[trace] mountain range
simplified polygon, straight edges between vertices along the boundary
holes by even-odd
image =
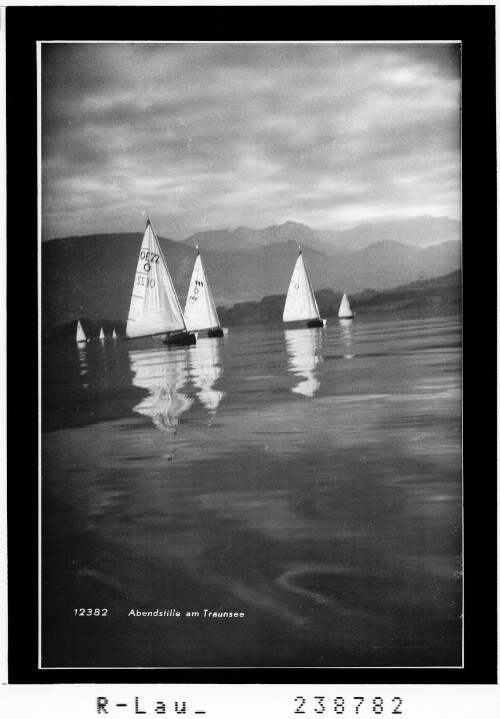
[[[199,245],[201,250],[236,251],[244,251],[282,242],[291,241],[334,255],[362,249],[374,243],[390,240],[419,247],[427,247],[449,241],[461,241],[461,223],[448,217],[422,216],[408,219],[398,219],[375,223],[366,223],[347,230],[336,231],[324,230],[316,230],[301,223],[289,221],[281,225],[270,226],[259,230],[241,226],[233,230],[225,229],[194,233],[182,243],[192,247]]]
[[[367,289],[382,290],[422,279],[442,276],[461,267],[461,244],[456,239],[425,247],[388,239],[373,243],[353,251],[344,250],[330,251],[321,249],[320,239],[307,226],[294,223],[287,223],[274,229],[267,227],[267,237],[276,240],[268,244],[246,244],[244,249],[211,249],[196,241],[196,235],[181,243],[158,237],[182,305],[185,299],[196,254],[193,244],[199,244],[215,300],[218,306],[229,306],[241,301],[257,301],[266,295],[286,293],[300,242],[314,288],[353,293]],[[142,236],[140,232],[63,238],[42,242],[42,314],[43,332],[81,317],[87,317],[95,321],[107,318],[126,321]],[[301,239],[308,230],[312,233],[309,242]],[[262,231],[256,230],[257,242],[262,242]]]

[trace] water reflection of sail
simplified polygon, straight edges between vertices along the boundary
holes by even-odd
[[[147,389],[150,394],[132,409],[137,412],[151,418],[156,427],[164,432],[172,431],[176,432],[180,421],[180,417],[191,405],[193,400],[179,391],[187,383],[188,375],[188,350],[183,348],[171,349],[158,348],[160,349],[130,351],[129,356],[131,369],[135,376],[132,380],[133,385]]]
[[[307,378],[291,389],[291,391],[312,398],[319,388],[320,383],[316,376],[315,371],[316,367],[322,360],[321,352],[322,344],[322,332],[318,329],[309,329],[305,329],[289,330],[285,330],[285,338],[286,346],[289,356],[289,371],[296,375]]]
[[[189,353],[191,378],[194,385],[198,391],[196,393],[200,401],[207,410],[214,413],[224,395],[224,392],[214,389],[213,386],[222,373],[219,356],[220,355],[219,340],[210,338],[203,338],[195,347],[191,349]]]
[[[78,354],[79,372],[80,376],[86,378],[89,373],[89,368],[87,354],[87,349],[86,345],[78,345]],[[82,385],[85,388],[89,387],[88,382],[83,382]]]
[[[345,354],[344,355],[345,358],[350,359],[354,358],[353,345],[353,323],[352,319],[341,319],[339,320],[341,335],[341,340],[344,347]]]

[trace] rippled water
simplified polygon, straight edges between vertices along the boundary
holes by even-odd
[[[325,329],[283,329],[282,325],[232,328],[224,339],[200,339],[194,348],[169,348],[160,344],[106,340],[86,344],[43,346],[42,505],[43,535],[42,586],[42,666],[96,667],[335,666],[461,666],[461,338],[459,317],[358,318],[350,324],[331,320]],[[107,616],[74,616],[79,608],[107,608]],[[132,616],[130,611],[179,611],[180,616]],[[244,617],[207,617],[203,611],[244,613]]]

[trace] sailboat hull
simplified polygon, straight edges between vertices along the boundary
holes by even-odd
[[[309,320],[306,325],[309,328],[323,327],[326,323],[326,321],[319,318],[316,318]]]
[[[191,332],[175,335],[162,337],[162,343],[171,346],[186,346],[195,345],[197,341],[196,333]]]
[[[222,337],[224,336],[224,332],[223,328],[219,327],[215,328],[213,328],[208,330],[207,335],[207,337],[211,338],[218,337]]]

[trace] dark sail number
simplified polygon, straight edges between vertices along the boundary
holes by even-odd
[[[141,275],[137,275],[137,284],[144,287],[149,287],[153,288],[155,285],[155,280],[152,278],[148,278]]]
[[[195,280],[195,286],[193,290],[193,294],[188,297],[189,301],[195,302],[198,298],[199,290],[200,292],[199,287],[203,287],[204,285],[203,281],[199,280]]]
[[[159,259],[159,254],[146,251],[142,250],[140,254],[140,258],[144,260],[144,259],[150,262],[151,263],[158,263]]]

